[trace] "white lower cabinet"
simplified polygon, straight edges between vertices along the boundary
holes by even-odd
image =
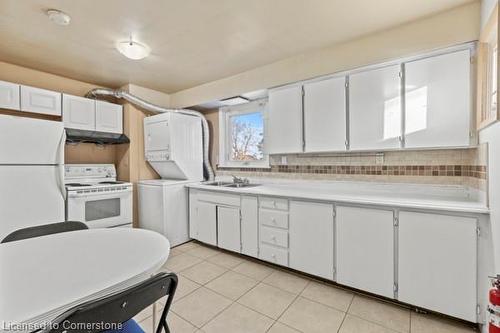
[[[256,196],[241,196],[241,242],[242,244],[241,253],[254,257],[258,257],[258,200]]]
[[[215,204],[206,202],[198,201],[196,205],[196,209],[197,239],[205,243],[216,246],[217,244],[217,208]]]
[[[470,321],[476,323],[477,283],[476,279],[477,265],[477,220],[474,218],[402,211],[399,215],[399,249],[398,272],[399,286],[398,297],[400,301],[418,306]]]
[[[387,207],[337,205],[333,203],[231,194],[190,189],[190,237],[202,242],[330,280],[351,287],[472,322],[477,322],[476,307],[478,303],[477,292],[477,245],[477,218],[424,212],[414,212]]]
[[[230,207],[218,206],[217,209],[217,243],[218,247],[232,251],[237,252],[241,252],[241,237],[240,214],[240,209],[235,207]]]
[[[334,276],[334,209],[332,204],[296,201],[290,201],[289,222],[289,267],[298,270],[314,275],[328,279],[333,280]]]
[[[337,230],[336,235],[337,251],[337,282],[352,287],[390,298],[394,298],[394,220],[393,211],[367,208],[337,206],[336,215]]]

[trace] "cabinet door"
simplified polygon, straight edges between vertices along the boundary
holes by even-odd
[[[217,228],[218,232],[217,237],[217,245],[221,248],[240,253],[241,251],[241,238],[240,215],[240,209],[235,207],[229,207],[217,206]]]
[[[283,153],[295,153],[303,151],[302,105],[302,89],[300,85],[294,85],[269,91],[269,103],[267,140],[267,149],[270,154]]]
[[[328,279],[333,280],[334,270],[334,217],[333,205],[320,203],[293,201],[290,202],[289,233],[289,267],[314,275]]]
[[[102,101],[96,101],[96,131],[121,134],[123,131],[123,113],[121,105],[114,104]]]
[[[470,54],[469,49],[457,52],[428,58],[411,62],[405,64],[405,146],[409,148],[432,147],[468,146],[470,142],[471,97],[470,86],[471,79],[470,72]]]
[[[198,200],[197,196],[199,192],[193,189],[189,189],[189,237],[193,239],[198,239]]]
[[[311,152],[346,150],[346,133],[345,84],[345,77],[339,77],[320,81],[308,83],[304,84],[304,120],[305,152]]]
[[[258,202],[257,197],[247,196],[241,196],[241,238],[242,248],[241,252],[246,255],[254,257],[258,257]]]
[[[337,282],[349,286],[387,297],[394,298],[394,220],[392,211],[365,208],[349,207],[337,207],[336,221],[337,227]]]
[[[402,134],[402,128],[400,88],[400,65],[396,65],[367,71],[351,75],[349,78],[349,112],[350,134],[350,149],[357,150],[392,149],[401,147],[400,138]]]
[[[21,86],[21,111],[25,111],[30,112],[57,116],[61,116],[61,93],[37,88],[25,86]]]
[[[63,120],[65,128],[69,128],[76,129],[94,131],[95,129],[95,100],[85,98],[71,95],[63,94]]]
[[[476,323],[477,285],[476,277],[477,271],[477,248],[476,219],[471,218],[411,212],[399,212],[399,253],[398,276],[399,282],[398,300]]]
[[[217,246],[217,216],[216,211],[217,209],[215,204],[204,202],[198,201],[196,205],[196,213],[197,235],[197,239],[202,242],[212,245]]]
[[[0,81],[0,108],[5,109],[20,110],[20,85],[12,83],[3,81]]]

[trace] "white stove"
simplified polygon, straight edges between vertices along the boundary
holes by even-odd
[[[65,169],[65,184],[67,193],[66,208],[66,220],[71,221],[80,221],[85,223],[91,228],[123,227],[132,226],[132,193],[133,187],[132,183],[127,182],[117,181],[116,176],[116,170],[114,164],[66,164]]]

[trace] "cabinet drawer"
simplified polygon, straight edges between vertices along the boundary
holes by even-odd
[[[265,197],[260,197],[259,200],[261,209],[262,208],[274,209],[281,210],[288,210],[288,200],[286,199],[275,198]]]
[[[278,229],[262,226],[260,230],[260,241],[266,243],[283,247],[288,248],[288,232],[285,230]]]
[[[217,192],[201,191],[199,191],[197,197],[198,195],[198,200],[203,201],[209,202],[217,204],[232,206],[236,206],[239,207],[240,205],[240,196],[238,195],[229,194]]]
[[[259,258],[266,261],[280,265],[284,266],[288,266],[288,252],[286,249],[282,249],[271,246],[270,245],[260,244],[260,247]]]
[[[263,209],[259,209],[259,220],[261,225],[265,225],[268,226],[281,228],[286,229],[288,229],[288,212],[276,211]]]

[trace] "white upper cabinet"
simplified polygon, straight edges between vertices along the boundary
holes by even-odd
[[[240,209],[237,207],[233,207],[217,206],[217,246],[221,248],[235,252],[241,252],[241,234],[240,213]]]
[[[346,149],[346,111],[345,104],[346,100],[345,91],[345,77],[338,77],[304,84],[304,120],[305,152],[314,152],[337,151]]]
[[[112,133],[123,134],[123,116],[122,107],[123,106],[102,101],[95,100],[82,97],[63,94],[63,120],[66,128]]]
[[[112,133],[116,133],[120,134],[123,133],[123,114],[121,105],[109,103],[104,101],[96,101],[96,110],[95,114],[96,120],[95,127],[96,125],[96,131]]]
[[[285,87],[269,91],[269,105],[268,126],[267,149],[269,154],[286,153],[298,153],[303,151],[302,104],[302,88],[299,84]]]
[[[402,133],[400,86],[400,65],[395,65],[353,74],[349,78],[349,112],[350,134],[350,150],[366,150],[389,149],[400,148],[401,144],[400,140]]]
[[[20,110],[20,85],[4,81],[0,81],[0,109],[5,109]]]
[[[42,89],[26,86],[21,86],[21,111],[25,111],[30,112],[57,116],[61,116],[61,93],[48,90]]]
[[[95,100],[89,99],[82,97],[63,94],[63,118],[64,126],[68,128],[93,131],[95,129]]]
[[[464,50],[432,57],[405,63],[405,146],[409,148],[468,146],[470,142],[470,118],[471,114],[470,77],[470,50]]]

